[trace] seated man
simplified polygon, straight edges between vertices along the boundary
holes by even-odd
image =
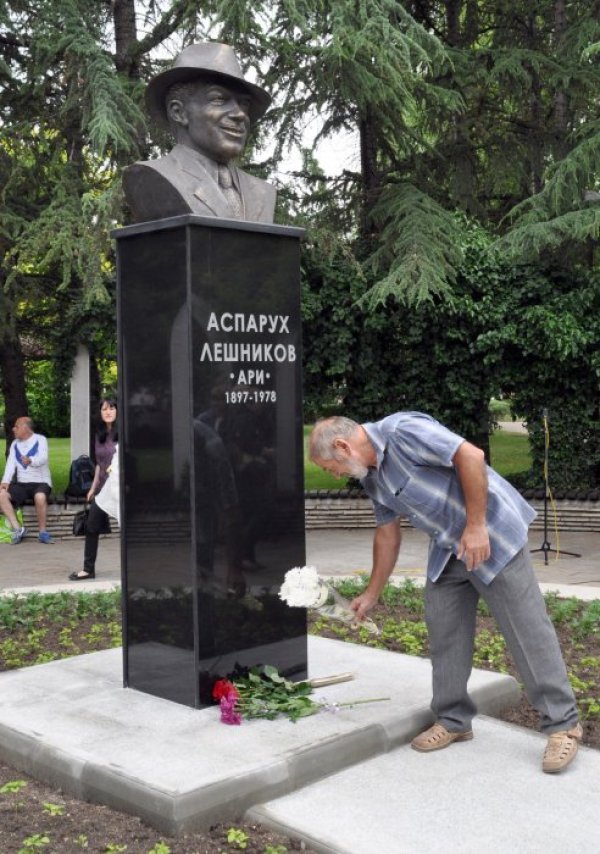
[[[7,518],[13,530],[12,544],[20,543],[27,530],[19,524],[13,505],[20,508],[28,498],[32,498],[35,505],[39,531],[39,542],[50,545],[53,541],[46,529],[47,507],[47,498],[51,491],[52,484],[48,461],[48,447],[46,437],[33,432],[33,423],[29,417],[18,417],[13,428],[15,439],[11,445],[3,478],[0,484],[0,510]],[[16,473],[16,482],[12,481]]]

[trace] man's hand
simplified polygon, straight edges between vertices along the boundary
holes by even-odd
[[[488,488],[484,451],[465,441],[460,446],[454,456],[453,460],[464,497],[467,522],[460,540],[457,557],[464,562],[468,571],[475,569],[490,556],[490,544],[486,521],[487,496]]]
[[[1,482],[3,483],[0,483],[0,491],[8,491],[9,484],[5,482]]]
[[[31,458],[28,456],[22,456],[22,458],[21,459],[23,464],[25,464],[25,466],[29,466],[31,463]]]
[[[459,560],[463,561],[468,571],[471,571],[489,558],[491,553],[489,535],[486,525],[477,525],[467,524],[464,530],[459,544],[459,548],[457,556]]]
[[[356,612],[358,622],[362,620],[378,601],[379,596],[393,571],[399,552],[401,541],[400,519],[396,519],[377,527],[375,531],[373,545],[373,566],[369,583],[367,589],[350,603],[350,607]]]
[[[367,589],[350,603],[350,608],[356,612],[357,621],[363,620],[367,614],[376,604],[379,598],[376,594],[372,593]]]

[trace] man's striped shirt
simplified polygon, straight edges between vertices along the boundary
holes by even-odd
[[[438,579],[451,555],[457,555],[460,540],[466,524],[465,502],[457,472],[452,462],[454,455],[465,440],[425,414],[416,412],[398,412],[377,422],[362,424],[376,450],[377,464],[361,482],[372,501],[377,525],[386,524],[400,516],[408,517],[413,526],[427,532],[431,538],[427,573],[432,582]],[[487,467],[488,485],[486,522],[490,538],[491,556],[474,571],[485,584],[489,584],[527,542],[527,531],[536,513],[515,489],[491,468]]]

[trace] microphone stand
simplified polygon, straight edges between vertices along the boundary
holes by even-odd
[[[544,408],[542,412],[545,436],[544,459],[544,483],[545,487],[544,492],[543,508],[544,524],[544,537],[543,542],[540,548],[530,550],[530,554],[541,552],[544,554],[544,564],[548,566],[548,554],[551,552],[557,555],[557,559],[563,555],[579,558],[582,554],[561,550],[556,550],[552,548],[548,537],[548,503],[549,493],[548,470],[549,428],[548,430],[548,416],[547,409]]]

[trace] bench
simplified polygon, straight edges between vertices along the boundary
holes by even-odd
[[[83,498],[68,497],[66,506],[64,495],[57,495],[51,494],[48,499],[47,529],[51,536],[57,538],[72,537],[73,516],[83,508],[85,503]],[[37,520],[33,500],[28,500],[23,507],[24,526],[31,532],[37,532]],[[111,519],[111,534],[106,536],[119,536],[119,527],[115,519]]]

